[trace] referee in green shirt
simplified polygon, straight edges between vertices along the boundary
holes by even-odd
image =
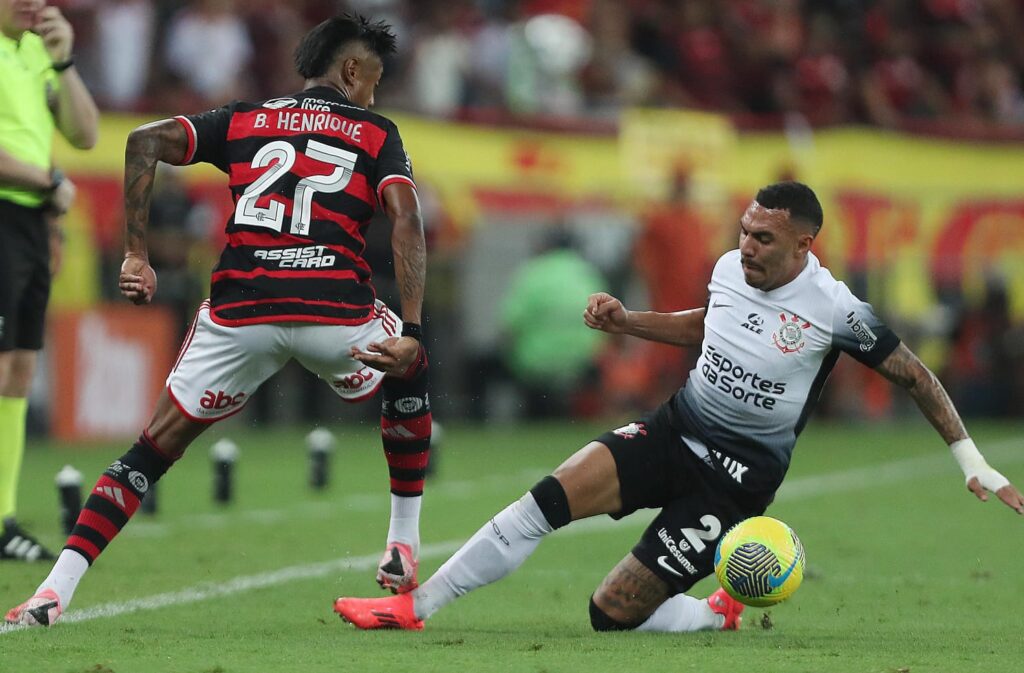
[[[75,69],[72,54],[73,30],[57,8],[46,6],[45,0],[0,0],[0,521],[0,560],[35,560],[53,556],[17,524],[15,513],[17,485],[24,448],[27,399],[38,350],[42,347],[45,313],[50,289],[52,236],[55,250],[59,250],[59,231],[54,220],[68,209],[74,197],[74,186],[52,164],[51,152],[54,127],[77,149],[93,148],[97,140],[98,110]]]

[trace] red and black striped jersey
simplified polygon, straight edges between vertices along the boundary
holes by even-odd
[[[411,166],[395,123],[352,103],[331,87],[315,87],[295,94],[258,103],[236,102],[202,114],[175,117],[186,129],[189,144],[183,164],[208,162],[227,173],[235,208],[226,225],[227,243],[211,278],[211,315],[217,323],[231,326],[271,322],[301,321],[334,324],[360,324],[370,319],[375,297],[370,268],[364,259],[364,233],[386,186],[398,180],[415,186]]]

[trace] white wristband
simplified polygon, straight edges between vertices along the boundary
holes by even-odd
[[[965,476],[965,481],[969,482],[972,478],[977,477],[981,485],[989,491],[994,492],[1009,484],[1009,480],[988,465],[985,459],[979,451],[972,439],[968,438],[953,442],[950,446],[951,452],[958,463]]]

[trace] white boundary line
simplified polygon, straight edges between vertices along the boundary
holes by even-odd
[[[292,566],[264,573],[240,576],[216,583],[212,582],[122,602],[107,603],[84,609],[70,611],[62,617],[61,623],[74,623],[194,603],[206,600],[343,572],[372,570],[380,559],[378,554]],[[877,465],[790,479],[778,492],[777,503],[859,490],[941,475],[950,477],[940,487],[953,487],[960,480],[951,457],[941,452]],[[644,525],[651,519],[654,513],[641,511],[617,521],[602,516],[578,522],[559,533],[560,537]],[[999,466],[1024,462],[1021,440],[1006,440],[988,445],[986,455]],[[463,544],[465,540],[450,540],[445,542],[423,545],[420,552],[420,559],[449,555]],[[0,625],[0,636],[29,627]]]

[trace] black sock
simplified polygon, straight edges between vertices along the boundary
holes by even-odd
[[[421,348],[419,359],[407,373],[405,378],[386,376],[382,385],[383,395],[381,422],[382,442],[390,473],[391,492],[396,495],[407,497],[421,496],[429,456],[432,419],[428,393],[428,366],[425,351]]]
[[[91,564],[125,525],[138,508],[141,499],[149,489],[174,463],[157,449],[144,433],[127,453],[109,467],[99,479],[85,503],[65,546],[83,555]]]

